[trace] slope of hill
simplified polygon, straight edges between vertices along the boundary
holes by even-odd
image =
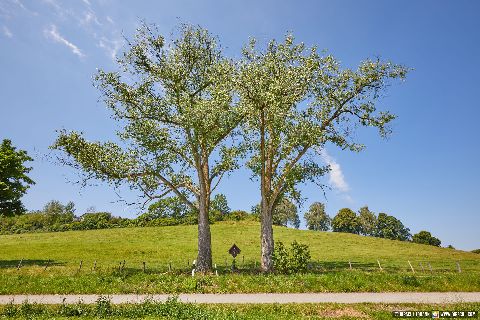
[[[219,276],[212,275],[191,277],[190,266],[196,254],[196,226],[181,226],[150,228],[133,228],[12,235],[0,236],[0,293],[74,292],[79,293],[153,292],[265,292],[348,291],[417,291],[480,290],[480,256],[474,253],[397,241],[340,233],[308,231],[277,227],[274,231],[276,241],[281,241],[287,244],[294,240],[310,245],[313,263],[311,272],[301,275],[258,275],[254,268],[259,259],[259,224],[254,222],[224,222],[212,225],[212,236],[214,263],[218,265]],[[228,270],[232,260],[227,251],[234,242],[242,251],[236,260],[241,272],[232,275]],[[409,261],[416,272],[411,272]],[[146,272],[142,272],[145,261]]]

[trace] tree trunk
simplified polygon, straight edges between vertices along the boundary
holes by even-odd
[[[272,219],[272,211],[270,207],[266,201],[262,198],[261,211],[261,268],[263,272],[273,272],[273,255],[274,247]]]
[[[200,198],[199,208],[198,225],[198,254],[197,258],[196,267],[197,271],[205,272],[212,269],[212,263],[211,240],[211,235],[209,222],[208,215],[208,207],[206,206],[205,199]]]
[[[208,182],[208,178],[205,174],[208,170],[208,164],[204,163],[199,173],[199,179],[200,191],[199,202],[198,225],[198,253],[196,265],[197,271],[204,272],[210,271],[212,267],[211,235],[209,221],[209,204],[210,190]]]

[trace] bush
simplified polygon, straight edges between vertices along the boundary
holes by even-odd
[[[480,249],[476,249],[474,250],[470,251],[473,253],[480,254]]]
[[[425,244],[439,247],[441,245],[441,241],[437,238],[432,236],[430,232],[426,231],[420,231],[420,232],[414,235],[412,239],[413,243]]]
[[[289,274],[297,272],[305,272],[311,259],[311,257],[308,245],[299,243],[295,241],[291,242],[291,247],[288,251],[285,247],[282,242],[279,241],[275,246],[273,258],[275,272],[276,271],[280,273]]]

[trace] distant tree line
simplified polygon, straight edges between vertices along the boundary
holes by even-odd
[[[322,231],[327,231],[331,228],[333,232],[342,232],[403,241],[411,241],[415,243],[440,246],[441,242],[438,238],[432,236],[430,232],[426,231],[422,231],[412,236],[409,229],[400,220],[393,216],[385,213],[379,213],[377,217],[366,205],[358,210],[358,214],[348,208],[341,208],[333,219],[328,216],[325,210],[325,205],[316,201],[310,206],[309,210],[305,213],[304,217],[308,229]]]
[[[52,200],[45,205],[42,210],[31,211],[24,214],[12,216],[0,216],[0,234],[9,234],[39,232],[52,232],[76,230],[87,230],[130,227],[167,226],[180,225],[190,225],[197,224],[197,217],[195,212],[191,210],[175,197],[163,198],[156,203],[150,206],[146,212],[137,217],[132,219],[128,218],[117,217],[108,212],[96,212],[94,208],[88,209],[85,213],[77,215],[74,203],[70,202],[63,204],[56,200]],[[209,218],[211,223],[230,220],[234,221],[247,220],[251,220],[258,221],[258,216],[241,210],[231,210],[228,205],[225,195],[221,194],[217,194],[212,201]]]
[[[65,205],[55,200],[48,202],[42,210],[33,211],[26,214],[8,217],[0,217],[0,234],[7,234],[33,232],[50,232],[74,230],[87,230],[111,228],[156,226],[190,225],[198,223],[196,212],[176,197],[167,197],[161,199],[149,206],[146,212],[134,219],[117,217],[108,212],[97,212],[93,209],[88,209],[86,213],[76,216],[74,202],[69,202]],[[383,213],[377,215],[366,206],[359,209],[357,213],[347,207],[339,210],[333,219],[327,214],[323,203],[314,202],[304,214],[306,226],[308,230],[342,232],[401,241],[411,241],[415,243],[439,246],[442,242],[427,231],[422,231],[412,236],[409,229],[396,217]],[[220,193],[214,196],[210,204],[209,223],[221,221],[239,221],[244,220],[259,221],[261,216],[260,205],[253,206],[250,212],[239,210],[231,210],[225,195]],[[285,197],[273,212],[273,224],[279,226],[300,228],[300,220],[297,206]]]

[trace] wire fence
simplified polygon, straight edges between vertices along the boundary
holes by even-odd
[[[38,260],[21,259],[19,260],[0,261],[0,271],[4,269],[21,271],[33,268],[43,272],[68,271],[77,274],[108,272],[129,273],[160,273],[185,274],[195,273],[195,259],[163,261],[118,259],[118,261],[88,260],[83,260],[64,262],[50,259]],[[461,273],[480,273],[480,260],[438,260],[416,259],[395,260],[387,259],[374,259],[369,260],[360,260],[353,259],[346,261],[309,261],[306,272],[319,274],[326,273],[351,271],[397,273],[428,274]],[[235,260],[230,257],[216,260],[213,264],[213,272],[217,274],[239,273],[252,274],[261,272],[259,260],[239,255]]]

